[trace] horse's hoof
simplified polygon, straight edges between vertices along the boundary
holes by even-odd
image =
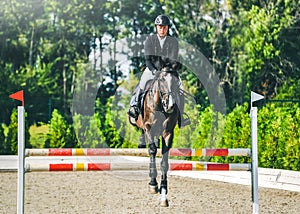
[[[168,199],[161,199],[160,202],[160,206],[163,207],[168,207],[169,205]]]
[[[152,194],[157,194],[158,192],[158,186],[156,185],[157,186],[149,185],[149,192]]]

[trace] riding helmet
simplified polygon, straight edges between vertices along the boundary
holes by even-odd
[[[166,25],[171,26],[171,22],[168,16],[164,15],[160,15],[156,17],[155,21],[155,25],[166,26]]]

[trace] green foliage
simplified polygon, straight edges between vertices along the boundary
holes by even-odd
[[[30,142],[33,148],[44,148],[47,138],[49,131],[49,125],[47,124],[37,124],[39,125],[33,124],[35,125],[30,126],[29,130],[30,136]]]
[[[285,150],[285,154],[286,154],[283,158],[283,163],[284,169],[296,170],[300,171],[300,108],[295,108],[289,117],[289,121],[285,121],[290,123],[285,125],[290,129],[286,131],[286,135]]]
[[[78,143],[76,137],[74,129],[71,125],[68,125],[66,121],[56,108],[52,113],[52,117],[49,126],[49,132],[47,141],[45,146],[49,148],[74,148],[78,147]]]
[[[287,79],[300,73],[296,71],[299,67],[298,62],[293,58],[299,55],[296,50],[296,43],[299,43],[299,35],[295,36],[296,30],[296,26],[299,19],[292,14],[300,12],[296,5],[297,1],[292,0],[288,1],[279,1],[257,2],[254,4],[248,3],[239,3],[235,1],[229,1],[232,6],[232,15],[229,19],[229,23],[232,27],[229,28],[231,45],[233,51],[233,65],[232,70],[238,81],[233,84],[236,85],[236,94],[231,98],[242,97],[248,97],[244,93],[251,90],[257,91],[269,98],[275,97],[278,90],[284,82],[288,83]],[[295,69],[296,73],[290,71]],[[290,32],[294,32],[293,36]]]
[[[57,84],[58,78],[57,76],[53,75],[51,70],[54,63],[45,63],[38,57],[36,64],[36,66],[32,68],[28,66],[24,67],[19,70],[16,78],[22,87],[26,88],[25,95],[25,99],[26,111],[30,115],[34,114],[34,112],[40,112],[33,117],[29,117],[28,120],[29,125],[39,123],[48,123],[50,119],[49,110],[52,106],[50,105],[57,105],[58,100],[51,96],[61,93]]]
[[[106,119],[106,125],[109,125],[111,128],[114,127],[111,132],[119,135],[118,140],[119,138],[119,142],[114,144],[118,147],[127,148],[137,148],[139,142],[139,138],[141,131],[134,127],[129,123],[127,113],[131,97],[131,93],[134,89],[138,81],[138,79],[134,76],[133,72],[130,72],[129,76],[129,81],[124,81],[120,86],[125,93],[121,93],[117,91],[114,97],[110,97],[107,108],[101,107],[106,109],[110,113],[106,116],[109,116],[111,120],[111,124],[110,125]]]
[[[117,121],[120,112],[114,112],[117,113],[115,116],[112,110],[113,109],[113,105],[112,98],[108,100],[104,124],[103,130],[106,137],[106,142],[110,148],[118,148],[122,146],[123,140],[121,136],[120,132],[116,126],[118,123]],[[113,120],[115,119],[113,118],[117,118],[117,120]]]
[[[252,1],[243,3],[236,1],[215,2],[207,1],[201,2],[194,0],[175,1],[171,0],[141,1],[126,0],[122,1],[102,1],[90,0],[83,2],[73,1],[60,1],[54,0],[37,2],[29,0],[1,1],[0,49],[1,77],[8,80],[0,86],[1,106],[5,106],[5,110],[1,113],[7,124],[9,120],[8,116],[13,106],[2,98],[22,85],[27,93],[28,111],[31,115],[28,119],[30,125],[41,121],[48,122],[48,105],[49,99],[55,100],[50,108],[57,108],[69,122],[72,95],[78,83],[76,79],[82,71],[91,73],[92,80],[100,84],[99,97],[104,104],[109,97],[114,94],[119,86],[119,82],[124,80],[125,75],[119,65],[120,61],[117,55],[121,53],[131,61],[132,69],[136,73],[143,62],[141,49],[143,45],[141,41],[130,44],[138,56],[133,59],[130,52],[126,50],[118,50],[119,46],[115,42],[120,39],[133,36],[137,37],[154,32],[153,20],[158,14],[165,13],[171,17],[173,23],[170,33],[201,51],[209,60],[219,77],[227,99],[227,105],[231,111],[237,103],[241,104],[248,98],[250,89],[262,92],[269,97],[274,97],[282,84],[291,82],[295,79],[299,79],[299,35],[297,31],[299,24],[298,16],[299,12],[298,1],[294,0],[285,1],[281,0],[264,2]],[[197,88],[193,94],[197,96],[197,101],[203,109],[209,105],[205,91],[200,82],[205,80],[199,80],[187,69],[182,69],[182,77],[187,79],[190,85]],[[89,88],[90,80],[86,80],[82,83]],[[89,69],[83,68],[82,64],[91,65]]]
[[[219,146],[221,140],[224,127],[224,116],[223,116],[219,113],[215,111],[214,111],[212,106],[210,106],[200,113],[198,120],[199,125],[197,129],[195,130],[198,135],[197,139],[192,146],[192,148],[214,148]]]
[[[279,91],[278,96],[277,94],[276,99],[300,100],[300,94],[298,93],[300,90],[300,79],[298,78],[294,78],[296,79],[292,79],[289,81],[285,82]],[[300,107],[300,104],[299,105]]]
[[[274,104],[265,106],[259,113],[258,124],[259,140],[259,162],[262,167],[274,168],[287,169],[300,170],[300,163],[299,165],[300,155],[299,151],[300,133],[298,128],[299,126],[299,109],[296,104],[293,108],[277,108]]]
[[[0,155],[4,155],[9,154],[9,149],[8,149],[6,144],[4,130],[3,125],[5,124],[0,124]]]
[[[219,148],[250,148],[251,146],[250,119],[248,110],[248,106],[249,105],[245,104],[242,106],[236,106],[234,110],[227,115],[226,116],[226,120],[225,125],[224,132],[222,135],[222,140],[220,144],[219,143]],[[245,163],[250,161],[248,157],[215,157],[210,159],[213,161],[232,162],[241,163]]]
[[[296,105],[291,108],[278,108],[274,104],[266,106],[259,110],[258,117],[258,149],[259,167],[273,168],[295,170],[300,170],[300,133],[299,124],[300,108]],[[177,127],[175,130],[176,136],[174,140],[174,146],[184,148],[251,148],[251,134],[249,108],[247,103],[241,106],[236,106],[234,110],[225,117],[221,115],[218,116],[218,130],[214,123],[214,118],[217,114],[213,111],[211,107],[206,108],[200,115],[197,127],[192,133],[187,131],[187,135],[184,129],[180,131],[180,136]],[[227,163],[246,163],[252,160],[248,157],[207,157],[203,158],[191,158],[195,160],[209,161]],[[189,136],[196,136],[197,141],[189,141]]]
[[[133,126],[129,123],[127,113],[127,109],[125,108],[124,110],[119,112],[119,116],[121,116],[119,119],[120,124],[122,124],[119,130],[123,137],[124,141],[122,145],[122,148],[137,148],[139,143],[139,139],[142,132],[141,131],[141,130]]]
[[[7,128],[7,135],[6,137],[4,146],[6,155],[7,154],[18,154],[18,110],[16,109],[15,108],[12,112],[10,119],[11,122]],[[31,145],[29,141],[29,136],[30,138],[29,132],[28,125],[26,121],[26,113],[25,115],[25,124],[24,131],[25,137],[24,135],[25,144],[25,148],[31,148]]]
[[[1,96],[0,103],[1,109],[0,114],[1,122],[3,122],[8,125],[10,118],[11,112],[15,107],[15,101],[11,100],[8,96],[14,92],[20,90],[18,89],[17,89],[15,81],[16,81],[12,72],[13,66],[9,63],[4,64],[6,65],[1,65],[0,68],[0,79],[2,80],[0,86],[0,98]],[[1,64],[1,60],[0,58],[0,62]]]
[[[200,113],[199,120],[199,127],[197,131],[199,134],[197,138],[197,140],[194,145],[191,146],[194,148],[204,148],[207,142],[208,144],[209,142],[210,134],[211,126],[212,128],[213,114],[212,107],[210,106],[211,107],[207,107],[204,111]]]
[[[80,146],[84,148],[100,148],[107,147],[106,144],[106,138],[104,134],[101,130],[101,123],[99,115],[97,113],[92,116],[85,116],[78,114],[77,114],[73,117],[74,123],[74,128],[77,135],[77,138]]]
[[[99,119],[99,127],[98,127],[101,131],[101,135],[107,146],[108,147],[113,148],[117,148],[122,146],[123,140],[121,133],[121,129],[118,129],[119,121],[119,117],[120,113],[118,104],[114,102],[115,97],[111,97],[107,100],[107,104],[103,104],[99,99],[96,101],[96,110],[97,116]]]
[[[190,97],[186,96],[185,99],[184,111],[189,117],[191,121],[191,125],[186,127],[182,129],[179,129],[176,125],[174,132],[174,140],[173,147],[182,148],[191,148],[191,146],[195,144],[198,139],[197,140],[197,135],[195,130],[199,129],[199,123],[198,118],[201,107],[201,106],[196,104]],[[191,90],[191,88],[188,89]]]

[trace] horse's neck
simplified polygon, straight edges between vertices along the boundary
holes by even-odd
[[[157,106],[159,104],[160,94],[160,90],[159,85],[157,80],[154,80],[152,87],[151,93],[153,97],[154,102]]]

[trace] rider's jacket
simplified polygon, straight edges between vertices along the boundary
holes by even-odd
[[[156,34],[152,35],[151,35],[146,39],[145,43],[144,52],[145,50],[144,56],[145,54],[146,65],[152,72],[156,70],[160,71],[162,68],[167,67],[171,67],[175,68],[176,66],[176,70],[177,70],[180,63],[176,62],[178,61],[178,53],[179,51],[178,42],[176,38],[169,36],[167,36],[162,48],[161,48],[159,40]]]

